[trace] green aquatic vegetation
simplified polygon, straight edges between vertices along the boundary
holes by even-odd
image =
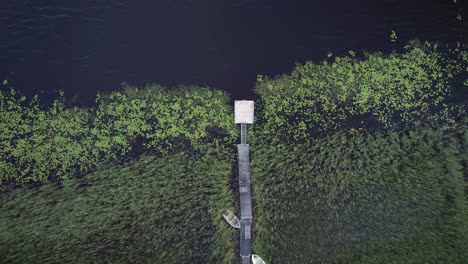
[[[443,53],[436,44],[411,42],[402,54],[366,53],[364,59],[351,50],[349,57],[336,57],[318,64],[310,62],[295,67],[294,72],[273,78],[257,75],[254,125],[248,128],[248,141],[250,145],[255,224],[253,249],[270,263],[303,263],[307,258],[326,263],[386,263],[390,260],[399,263],[457,263],[467,257],[463,247],[467,242],[466,196],[467,152],[466,105],[456,105],[445,102],[452,86],[466,83],[468,52],[463,44]],[[66,107],[63,91],[50,107],[41,107],[37,95],[29,100],[13,89],[7,90],[7,82],[0,92],[0,197],[0,254],[10,263],[62,262],[87,263],[100,259],[104,262],[165,263],[231,263],[234,257],[233,232],[220,217],[224,209],[234,210],[232,193],[228,185],[231,168],[236,165],[235,142],[239,136],[227,93],[198,86],[179,87],[170,90],[158,85],[135,87],[124,83],[121,90],[97,95],[95,105],[89,108]],[[28,183],[42,183],[28,188]]]
[[[397,37],[396,32],[392,30],[391,34],[390,35],[391,42],[396,42]]]
[[[121,165],[106,163],[100,164],[97,170],[82,177],[54,183],[50,182],[31,189],[25,186],[0,193],[0,241],[1,263],[203,263],[231,263],[234,256],[232,249],[234,230],[226,225],[221,216],[222,211],[231,206],[233,197],[228,185],[233,160],[233,156],[222,150],[211,148],[203,155],[192,156],[184,152],[158,158],[146,155]]]
[[[468,208],[466,203],[463,161],[466,165],[466,145],[460,144],[461,135],[467,131],[466,125],[449,133],[445,130],[419,129],[406,133],[393,132],[385,134],[370,133],[362,134],[336,133],[320,139],[312,140],[306,144],[278,144],[258,147],[252,156],[251,171],[255,200],[256,239],[254,245],[254,251],[270,263],[464,263],[468,257],[465,248],[468,238],[466,219]]]
[[[98,94],[99,107],[96,112],[96,126],[103,126],[96,131],[106,131],[114,135],[122,135],[128,138],[140,137],[144,142],[144,147],[165,154],[172,150],[180,148],[192,148],[201,152],[207,143],[217,145],[228,142],[233,142],[237,134],[235,126],[231,121],[232,111],[227,105],[229,99],[223,91],[212,91],[208,88],[192,86],[169,90],[157,85],[150,85],[142,89],[124,84],[124,92],[115,92],[104,97]],[[107,123],[112,119],[111,130],[104,128],[110,124]]]
[[[310,61],[297,65],[291,73],[271,78],[263,76],[258,76],[255,91],[257,95],[256,105],[262,109],[263,116],[257,118],[254,127],[257,138],[264,138],[271,141],[278,135],[276,140],[299,141],[339,131],[355,129],[388,131],[393,130],[397,131],[431,125],[440,125],[441,119],[453,123],[466,113],[466,106],[456,106],[444,104],[451,93],[452,87],[461,85],[466,80],[456,81],[465,74],[468,64],[466,44],[454,49],[444,49],[436,44],[413,41],[407,44],[403,53],[399,54],[395,52],[387,55],[380,53],[366,53],[360,58],[350,51],[351,56],[335,57],[333,62],[324,61],[317,64]]]
[[[152,152],[158,155],[167,154],[179,150],[202,152],[209,146],[233,145],[238,132],[234,123],[232,110],[228,105],[229,100],[225,92],[211,90],[207,88],[191,86],[170,90],[153,84],[142,89],[124,85],[124,92],[117,91],[107,94],[98,93],[96,97],[96,105],[90,108],[66,107],[64,93],[60,92],[59,96],[47,110],[40,106],[38,97],[34,96],[28,104],[25,96],[19,96],[13,88],[8,92],[0,90],[0,141],[1,147],[0,174],[0,181],[11,180],[19,182],[43,182],[51,178],[64,178],[79,173],[84,173],[101,161],[125,158],[132,153]]]

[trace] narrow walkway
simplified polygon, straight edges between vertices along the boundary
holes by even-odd
[[[250,182],[249,161],[249,144],[237,144],[238,152],[239,176],[240,205],[241,212],[240,245],[240,253],[242,260],[242,264],[249,264],[251,255],[251,233],[252,217],[251,194]]]

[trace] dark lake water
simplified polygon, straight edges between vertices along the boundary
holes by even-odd
[[[296,61],[301,63],[307,60],[320,61],[331,51],[336,55],[344,55],[348,50],[387,51],[400,48],[409,40],[417,37],[423,40],[455,41],[467,36],[467,16],[463,16],[464,9],[460,0],[414,1],[408,0],[340,1],[248,0],[227,1],[213,0],[167,0],[145,1],[107,0],[86,1],[26,0],[1,0],[0,5],[0,78],[10,80],[14,87],[27,95],[42,94],[41,98],[46,101],[60,89],[64,90],[66,96],[76,93],[80,95],[80,104],[86,105],[92,102],[97,91],[118,90],[122,81],[138,85],[152,82],[171,87],[180,84],[200,84],[228,91],[234,99],[253,99],[253,85],[258,74],[273,76],[291,71]],[[390,43],[390,33],[394,29],[398,38],[396,43]],[[456,19],[458,13],[464,17],[461,22]]]

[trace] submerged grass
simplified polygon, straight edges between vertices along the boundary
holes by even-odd
[[[77,179],[67,180],[61,183],[48,183],[32,189],[24,186],[0,194],[0,263],[231,263],[234,254],[232,247],[234,232],[222,219],[221,212],[225,209],[232,209],[232,195],[228,183],[233,156],[224,151],[212,149],[204,155],[190,156],[184,152],[158,158],[147,156],[141,156],[136,160],[122,165],[102,164],[97,171]]]
[[[352,134],[338,133],[302,144],[256,146],[252,154],[251,169],[255,203],[254,212],[255,230],[254,253],[261,255],[269,263],[464,263],[468,257],[464,247],[468,242],[466,189],[466,128],[461,145],[456,135],[428,129],[421,129],[410,133],[366,134]],[[233,149],[212,148],[205,154],[181,152],[160,157],[142,155],[135,160],[120,164],[102,163],[94,173],[57,183],[48,183],[32,188],[25,186],[0,193],[0,263],[235,263],[238,259],[236,232],[220,217],[224,208],[237,212],[232,190],[236,188],[237,163]]]
[[[467,155],[454,135],[449,136],[437,131],[421,129],[408,133],[390,133],[386,135],[354,135],[339,133],[303,144],[275,145],[259,147],[252,156],[252,183],[255,189],[256,239],[253,251],[260,255],[269,263],[467,263],[468,257],[466,247],[468,240],[467,218],[468,212],[464,194],[463,157]]]

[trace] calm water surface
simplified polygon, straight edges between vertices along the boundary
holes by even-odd
[[[153,82],[171,87],[180,84],[200,84],[228,91],[234,99],[254,99],[252,90],[257,74],[273,76],[291,71],[295,63],[307,60],[321,61],[330,50],[336,55],[344,55],[348,50],[369,51],[399,49],[410,39],[455,41],[467,35],[466,16],[462,22],[457,21],[456,15],[464,12],[462,4],[451,0],[428,1],[394,0],[362,1],[336,1],[248,0],[226,1],[166,0],[146,1],[106,0],[87,1],[25,0],[2,0],[0,4],[0,77],[9,80],[17,90],[21,90],[25,95],[41,94],[46,103],[60,88],[68,95],[80,93],[79,104],[88,104],[92,102],[97,91],[118,90],[122,81],[138,85]],[[396,31],[399,40],[391,44],[389,35],[392,30]]]

